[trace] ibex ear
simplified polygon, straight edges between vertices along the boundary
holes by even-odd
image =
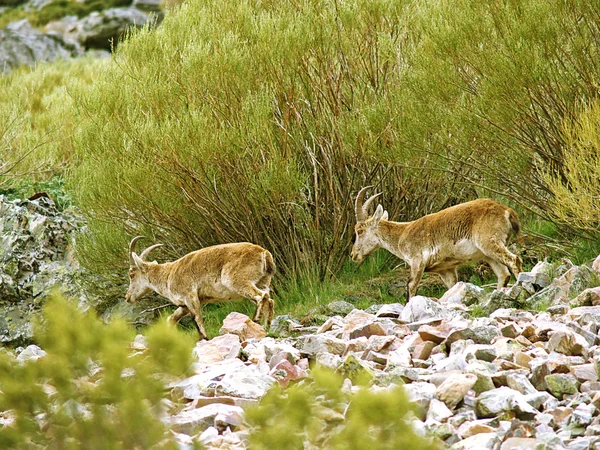
[[[136,266],[138,268],[143,272],[145,271],[145,262],[134,252],[132,252],[132,256]]]
[[[382,220],[387,220],[388,218],[388,212],[384,210],[380,203],[377,207],[373,217],[374,222],[377,223]]]

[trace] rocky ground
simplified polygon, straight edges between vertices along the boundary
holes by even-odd
[[[476,285],[460,282],[438,299],[416,296],[406,304],[374,305],[363,311],[346,302],[331,302],[328,315],[320,326],[304,326],[292,316],[276,316],[268,337],[264,330],[243,314],[231,313],[225,320],[219,337],[198,343],[194,350],[194,376],[165,384],[165,421],[183,449],[195,442],[200,442],[208,448],[247,448],[247,428],[244,421],[245,407],[257,403],[276,382],[284,387],[310,378],[313,367],[324,366],[347,376],[343,389],[352,394],[359,388],[351,383],[358,373],[369,378],[372,390],[386,390],[402,384],[417,408],[412,424],[417,431],[452,449],[600,449],[600,327],[600,257],[590,266],[576,266],[566,260],[559,263],[540,262],[509,288],[487,292]],[[84,225],[74,212],[60,211],[49,197],[42,195],[35,199],[8,201],[0,196],[0,340],[10,344],[27,343],[31,338],[30,321],[55,283],[86,308],[92,303],[78,281],[81,271],[71,253],[73,231]],[[33,345],[17,350],[19,360],[43,357],[43,350]],[[145,352],[146,345],[142,334],[132,344],[132,352]],[[344,420],[345,409],[331,412],[334,421]]]
[[[522,274],[514,287],[488,295],[474,285],[459,283],[439,299],[416,296],[404,306],[400,304],[375,305],[364,312],[343,301],[330,304],[330,317],[320,326],[305,327],[289,316],[276,316],[269,338],[261,327],[242,314],[232,313],[225,319],[220,336],[198,343],[194,350],[194,376],[165,385],[168,412],[163,420],[170,428],[181,448],[189,448],[193,442],[200,442],[209,449],[247,449],[244,409],[258,402],[275,382],[284,387],[309,377],[314,366],[323,366],[347,375],[343,388],[350,392],[357,389],[350,380],[360,372],[371,379],[371,390],[385,390],[402,384],[417,408],[411,423],[418,432],[439,442],[444,449],[600,449],[600,353],[598,327],[600,320],[599,288],[573,287],[583,272],[593,279],[594,271],[576,266],[561,269],[542,262],[531,272]],[[536,305],[541,297],[553,304],[542,312],[513,308],[497,308],[487,317],[471,318],[468,305],[489,305],[490,300],[520,297],[527,289],[540,291],[531,297]],[[18,356],[22,359],[44,355],[41,349],[31,345]],[[132,345],[133,351],[145,351],[144,337],[140,334]],[[570,288],[581,292],[572,301],[568,295]],[[344,411],[337,411],[335,420],[343,420]],[[553,279],[549,276],[562,270],[563,274]]]
[[[117,44],[128,28],[144,26],[147,22],[158,23],[162,17],[161,0],[133,0],[130,5],[91,12],[89,15],[80,18],[75,15],[68,15],[58,20],[52,21],[39,29],[33,28],[26,19],[10,23],[6,28],[0,30],[0,75],[5,74],[22,65],[32,66],[39,62],[47,62],[59,59],[67,59],[92,53],[96,56],[108,55],[113,45]],[[46,7],[52,7],[53,0],[30,0],[21,6],[27,11],[40,11]]]

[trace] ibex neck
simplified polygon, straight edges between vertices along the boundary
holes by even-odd
[[[168,282],[170,271],[171,263],[158,264],[156,263],[149,263],[147,270],[147,277],[152,289],[162,296],[168,297],[169,291]]]
[[[407,223],[381,220],[378,225],[377,231],[379,236],[381,247],[382,247],[398,257],[403,258],[403,256],[400,250],[400,246]]]

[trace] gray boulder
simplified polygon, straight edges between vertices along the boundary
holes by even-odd
[[[82,19],[77,25],[78,41],[87,48],[97,48],[109,50],[118,44],[119,39],[123,37],[128,29],[135,28],[140,28],[145,25],[149,19],[149,15],[132,7],[125,8],[114,8],[98,12],[94,12]]]
[[[49,62],[58,59],[69,59],[73,57],[81,55],[83,52],[81,48],[76,42],[66,39],[59,34],[49,33],[45,33],[32,29],[26,19],[12,24],[0,31],[0,74],[5,74],[18,67],[25,65],[32,66],[39,62]]]
[[[402,311],[400,317],[401,320],[409,323],[432,319],[440,319],[448,317],[450,315],[449,311],[437,302],[427,297],[418,295],[411,298]]]

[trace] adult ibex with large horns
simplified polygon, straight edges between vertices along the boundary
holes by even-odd
[[[388,213],[379,204],[372,216],[369,212],[370,206],[379,194],[373,195],[364,202],[365,192],[371,186],[361,189],[356,198],[355,209],[357,223],[355,227],[356,239],[352,249],[352,260],[360,262],[377,248],[383,248],[407,262],[410,269],[407,293],[407,299],[415,295],[423,273],[430,272],[439,274],[445,285],[450,288],[458,281],[457,267],[462,264],[480,261],[488,262],[498,279],[497,288],[505,287],[510,279],[510,273],[517,277],[522,267],[522,260],[507,249],[507,241],[519,233],[520,225],[517,215],[514,210],[490,199],[479,199],[460,204],[420,218],[411,222],[396,222],[388,220]]]
[[[253,320],[259,322],[264,316],[265,328],[269,328],[274,312],[274,302],[270,297],[270,283],[275,270],[273,258],[270,252],[257,245],[249,243],[233,243],[213,246],[192,252],[173,262],[159,263],[145,261],[152,250],[163,244],[156,244],[147,248],[138,256],[135,252],[136,243],[143,236],[136,236],[131,242],[129,248],[130,267],[129,272],[130,283],[126,298],[127,302],[132,303],[153,291],[167,298],[179,308],[167,319],[173,324],[177,324],[184,316],[192,315],[201,339],[208,339],[204,327],[201,308],[203,304],[243,300],[245,297],[257,305]]]

